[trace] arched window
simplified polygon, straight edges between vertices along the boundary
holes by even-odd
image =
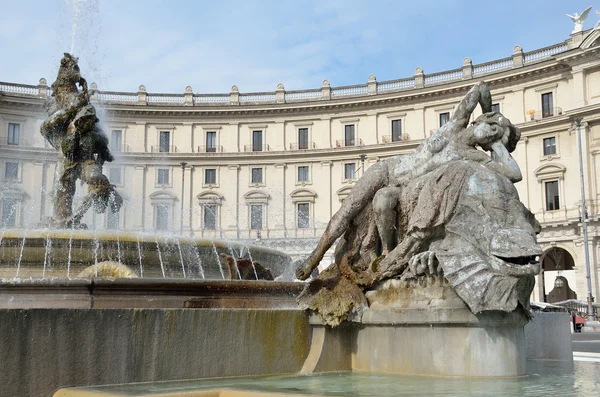
[[[200,215],[201,227],[203,231],[203,236],[205,231],[215,231],[220,229],[220,211],[222,203],[224,199],[220,194],[212,190],[208,191],[204,191],[197,195],[198,202],[200,206]]]
[[[558,271],[573,270],[574,266],[574,262],[573,258],[569,252],[562,248],[558,247],[553,247],[544,253],[541,258],[542,266],[545,271]]]
[[[165,191],[159,191],[150,195],[151,204],[153,208],[153,217],[154,229],[158,231],[165,231],[172,230],[173,224],[173,213],[174,205],[177,200],[177,198],[171,194]]]

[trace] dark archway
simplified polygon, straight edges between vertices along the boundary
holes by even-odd
[[[549,250],[543,254],[541,258],[542,264],[542,268],[546,271],[556,271],[573,270],[574,266],[574,262],[573,258],[569,252],[562,248],[554,247]]]

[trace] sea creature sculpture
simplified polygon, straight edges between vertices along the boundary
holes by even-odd
[[[104,213],[107,209],[116,213],[122,205],[122,198],[102,172],[104,162],[113,160],[108,145],[108,139],[97,125],[98,120],[94,106],[90,102],[90,95],[86,81],[81,75],[77,58],[65,52],[56,80],[52,85],[52,99],[45,103],[49,118],[43,122],[40,131],[44,137],[59,153],[58,171],[59,176],[54,187],[54,226],[66,228],[86,228],[80,221],[91,206],[98,213]],[[77,179],[88,185],[88,192],[79,208],[73,212],[73,199],[76,189]]]

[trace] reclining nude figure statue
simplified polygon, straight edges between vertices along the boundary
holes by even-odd
[[[506,176],[514,182],[522,180],[521,173],[516,163],[509,154],[515,147],[519,137],[515,136],[514,129],[508,120],[497,113],[491,113],[492,102],[489,88],[483,81],[473,86],[457,107],[451,119],[421,144],[414,153],[403,156],[395,156],[384,160],[370,167],[358,181],[340,208],[332,217],[316,248],[305,261],[296,268],[296,277],[301,280],[307,279],[322,259],[325,253],[346,230],[354,218],[368,203],[372,202],[376,226],[383,246],[383,254],[388,256],[379,264],[384,270],[381,275],[391,277],[397,268],[392,262],[405,254],[405,250],[410,250],[415,242],[410,236],[403,246],[396,246],[396,210],[402,185],[419,176],[427,173],[441,165],[453,160],[466,159],[487,164]],[[474,110],[479,103],[484,113],[469,127],[469,121]],[[499,161],[495,161],[483,152],[475,148],[478,144],[485,150],[490,150]]]
[[[376,282],[396,277],[406,279],[442,275],[474,313],[493,310],[512,311],[520,307],[527,311],[535,274],[539,273],[537,258],[542,252],[536,241],[539,225],[529,210],[520,202],[514,183],[523,179],[518,165],[511,155],[520,139],[520,132],[510,121],[498,112],[491,112],[491,95],[487,85],[481,81],[473,86],[459,104],[451,120],[423,142],[413,154],[391,157],[370,167],[358,181],[328,225],[315,250],[296,270],[297,278],[306,279],[335,241],[341,237],[336,247],[334,264],[309,283],[299,297],[300,306],[314,310],[330,325],[336,325],[345,319],[358,317],[367,304],[363,291],[376,287]],[[478,103],[484,113],[469,125],[469,120]]]

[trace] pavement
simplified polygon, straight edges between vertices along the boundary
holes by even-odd
[[[572,333],[572,342],[573,356],[575,361],[585,361],[600,362],[600,332],[594,332],[590,333]]]

